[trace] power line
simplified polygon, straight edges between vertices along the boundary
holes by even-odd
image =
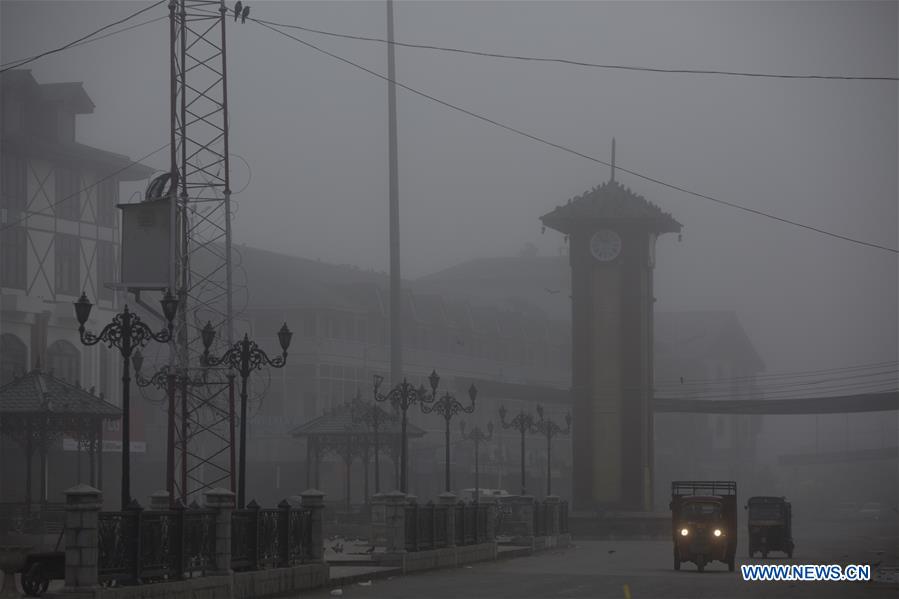
[[[757,78],[841,80],[886,81],[899,81],[899,77],[891,76],[859,76],[803,74],[799,75],[700,69],[675,69],[595,63],[570,59],[539,57],[470,50],[461,48],[393,41],[375,37],[345,34],[259,19],[250,18],[260,24],[299,30],[316,34],[339,38],[382,43],[396,46],[494,58],[533,62],[554,63],[601,69],[677,74],[717,75]]]
[[[2,73],[14,68],[18,68],[46,56],[63,51],[67,49],[84,43],[91,38],[105,30],[125,22],[166,2],[168,0],[159,0],[153,4],[112,23],[106,25],[78,39],[68,43],[60,47],[23,59],[6,63],[0,71]],[[141,24],[146,24],[154,21],[148,21]],[[167,17],[161,17],[157,20]],[[120,31],[127,30],[127,28]]]
[[[359,64],[325,50],[308,42],[258,20],[250,19],[267,28],[317,51],[427,99],[477,119],[527,138],[605,166],[611,166],[611,164],[602,160],[494,120],[455,105],[396,81]],[[616,169],[661,186],[716,203],[784,223],[856,244],[886,251],[895,254],[899,254],[899,249],[842,235],[765,212],[696,192],[622,167],[616,163]]]
[[[54,208],[66,201],[77,196],[86,191],[95,187],[101,183],[134,166],[167,148],[169,145],[168,143],[146,155],[133,161],[121,168],[99,179],[93,183],[77,191],[50,204],[49,208]],[[5,224],[0,227],[0,231],[4,231],[15,226],[31,217],[43,215],[46,216],[53,216],[52,214],[36,213],[34,214],[27,214],[16,220]]]

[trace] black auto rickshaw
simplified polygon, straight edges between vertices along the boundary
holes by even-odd
[[[760,552],[763,558],[767,558],[769,551],[780,551],[786,553],[787,557],[792,558],[794,547],[792,536],[792,527],[791,504],[783,497],[756,496],[749,499],[745,507],[748,511],[749,545],[749,556],[754,557],[755,552]]]
[[[671,502],[674,551],[674,570],[680,570],[681,562],[693,562],[699,572],[703,572],[706,564],[712,561],[719,561],[727,564],[729,571],[734,572],[737,540],[737,524],[736,481],[677,481],[672,483],[672,498]]]

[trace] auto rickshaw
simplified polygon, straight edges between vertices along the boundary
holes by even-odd
[[[778,551],[786,553],[788,558],[792,558],[794,547],[792,536],[792,527],[791,504],[783,497],[756,496],[749,499],[745,507],[748,511],[749,545],[749,556],[754,557],[755,552],[760,552],[763,558],[767,558],[770,551]]]
[[[707,563],[714,561],[725,562],[732,573],[735,569],[735,557],[737,541],[736,482],[730,481],[672,481],[672,498],[671,502],[674,551],[674,569],[679,571],[682,562],[688,561],[696,564],[698,572],[703,572]]]

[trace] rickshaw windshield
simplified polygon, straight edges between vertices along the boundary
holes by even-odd
[[[749,514],[750,520],[780,520],[782,517],[782,507],[778,504],[750,504]]]
[[[721,508],[720,503],[705,501],[703,502],[688,502],[684,504],[682,512],[683,516],[687,518],[707,518],[720,516],[721,512]]]

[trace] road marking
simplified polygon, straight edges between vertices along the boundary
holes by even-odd
[[[624,599],[631,599],[631,594],[628,583],[623,586],[624,595]]]

